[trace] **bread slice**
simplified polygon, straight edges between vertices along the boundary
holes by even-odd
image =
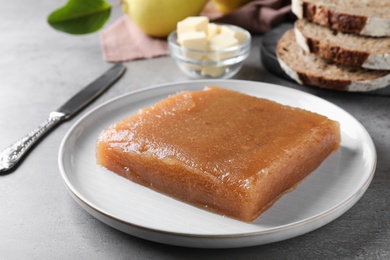
[[[304,52],[297,42],[293,28],[284,33],[282,37],[278,42],[276,50],[279,63],[288,76],[300,84],[310,85],[330,89],[346,91],[358,91],[362,92],[376,90],[390,85],[390,71],[374,70],[368,70],[360,68],[336,64],[330,61],[323,59],[317,55]]]
[[[307,0],[292,0],[292,11],[299,19],[304,18],[321,25],[340,31],[348,33],[354,33],[362,35],[379,37],[390,36],[390,2],[387,0]]]
[[[292,189],[323,162],[328,155],[338,149],[340,141],[339,124],[323,116],[305,110],[282,105],[272,101],[251,96],[218,87],[208,87],[203,90],[189,92],[184,91],[169,97],[111,126],[102,132],[97,141],[97,162],[108,169],[132,181],[204,209],[247,222],[251,222],[267,209],[281,196]]]
[[[341,64],[361,67],[369,69],[390,70],[390,37],[386,38],[377,38],[354,35],[355,34],[348,34],[332,30],[326,27],[312,23],[304,19],[300,19],[295,22],[295,28],[296,38],[298,42],[305,51],[314,53],[326,59],[328,59]]]

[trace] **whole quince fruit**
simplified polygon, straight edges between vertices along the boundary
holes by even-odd
[[[239,8],[247,3],[251,1],[252,0],[212,0],[213,3],[217,11],[221,12],[222,14],[226,14],[231,12]]]
[[[171,31],[175,30],[178,22],[189,16],[197,16],[201,12],[208,0],[193,0],[189,1],[179,0],[123,0],[123,9],[124,13],[128,14],[132,20],[142,31],[151,36],[158,37],[166,37]]]

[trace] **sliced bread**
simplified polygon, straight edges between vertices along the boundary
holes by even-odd
[[[282,37],[278,42],[276,51],[278,60],[281,67],[286,73],[289,76],[299,84],[315,86],[330,89],[346,91],[356,91],[363,92],[376,90],[390,85],[390,71],[370,70],[336,64],[330,61],[323,59],[317,55],[304,52],[297,42],[293,28],[284,33]]]
[[[390,36],[390,0],[304,0],[292,0],[292,12],[299,18],[304,18],[321,25],[326,26],[339,31],[358,34],[362,35],[379,37],[386,36]]]
[[[299,44],[305,51],[314,53],[326,59],[328,59],[341,64],[362,67],[362,68],[382,70],[390,70],[390,37],[378,38],[361,36],[353,34],[344,33],[330,29],[326,27],[310,22],[305,19],[300,19],[295,22],[295,31],[297,40]]]

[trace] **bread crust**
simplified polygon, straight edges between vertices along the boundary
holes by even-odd
[[[293,29],[286,32],[278,42],[276,51],[278,60],[281,67],[288,76],[301,85],[306,85],[315,86],[328,89],[343,91],[357,91],[362,92],[367,91],[371,91],[386,87],[390,84],[390,72],[382,71],[370,71],[359,68],[356,67],[356,72],[352,72],[355,68],[325,62],[325,60],[312,53],[306,53],[301,49],[296,40],[296,37]],[[365,77],[356,78],[353,74],[359,74],[366,73]],[[334,73],[328,73],[332,71]]]
[[[344,49],[342,46],[332,45],[325,43],[313,38],[306,37],[306,41],[308,48],[311,52],[316,54],[326,59],[331,60],[337,63],[353,66],[362,67],[368,58],[370,54],[366,52],[353,50]]]
[[[355,15],[342,13],[332,10],[323,5],[319,5],[306,2],[303,2],[302,6],[303,8],[303,17],[311,21],[324,26],[343,32],[361,34],[365,26],[367,21],[367,17],[359,15]]]
[[[327,27],[336,30],[347,33],[352,33],[360,35],[376,37],[386,37],[390,36],[390,17],[382,14],[387,13],[382,7],[388,8],[384,5],[374,6],[376,5],[369,5],[370,10],[376,8],[380,9],[380,14],[375,15],[362,11],[356,12],[356,10],[350,10],[347,8],[340,8],[331,3],[335,1],[329,0],[330,4],[325,0],[321,1],[305,0],[292,0],[292,11],[299,19],[304,18],[310,21]]]
[[[317,86],[330,89],[342,91],[347,91],[351,82],[350,80],[332,79],[326,78],[322,76],[311,74],[306,73],[298,72],[299,77],[303,84],[313,86]]]
[[[376,70],[390,70],[390,53],[385,52],[390,48],[379,49],[380,51],[367,48],[355,47],[357,46],[351,47],[341,39],[348,40],[349,42],[358,41],[363,45],[369,43],[373,45],[383,46],[384,41],[390,42],[383,38],[376,38],[346,34],[342,33],[335,34],[336,32],[317,24],[302,19],[296,21],[294,29],[298,43],[304,50],[318,55],[321,57],[339,64]],[[318,33],[316,35],[315,31],[321,31],[323,36],[321,39]],[[310,30],[306,28],[310,25]],[[336,39],[340,34],[340,38]]]

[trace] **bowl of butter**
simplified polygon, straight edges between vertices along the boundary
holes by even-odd
[[[247,30],[233,25],[211,23],[207,17],[201,16],[191,16],[177,23],[177,29],[168,36],[169,51],[171,56],[181,70],[188,76],[193,79],[210,78],[231,78],[240,70],[245,60],[250,55],[251,41],[251,35]]]

